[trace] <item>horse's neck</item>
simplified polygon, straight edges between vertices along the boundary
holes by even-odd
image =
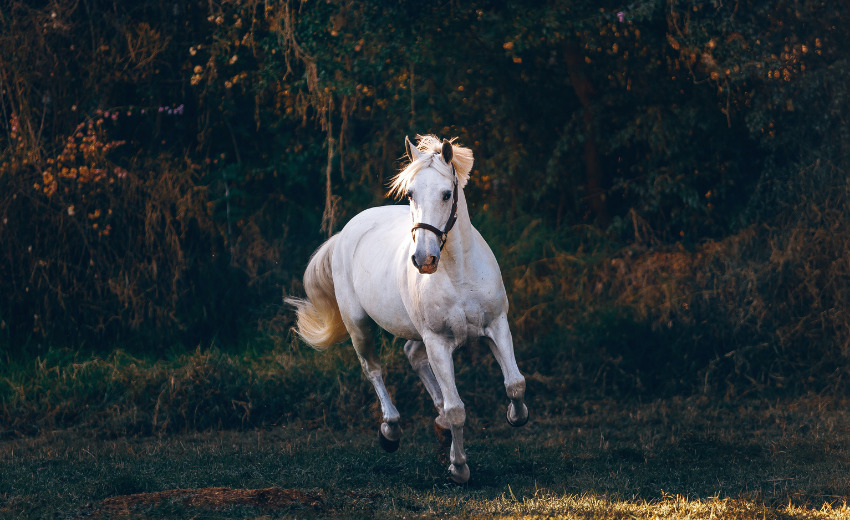
[[[445,265],[451,277],[460,277],[464,276],[468,267],[475,245],[474,231],[470,219],[467,205],[463,190],[459,190],[459,195],[456,224],[448,234],[441,264]]]

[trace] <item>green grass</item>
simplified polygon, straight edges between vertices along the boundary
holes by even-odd
[[[376,441],[377,423],[369,412],[352,415],[348,426],[327,426],[321,419],[289,421],[268,429],[209,431],[170,435],[103,437],[95,427],[41,432],[38,436],[10,437],[0,443],[0,518],[21,518],[455,518],[850,518],[850,510],[844,504],[850,494],[850,416],[844,412],[850,403],[813,396],[785,401],[712,402],[703,397],[662,399],[650,402],[568,399],[563,413],[533,419],[525,428],[511,429],[501,417],[503,405],[470,410],[466,437],[472,477],[468,485],[457,486],[447,482],[446,456],[432,435],[429,415],[404,416],[402,446],[394,455],[381,452]]]
[[[294,341],[252,345],[229,351],[212,348],[176,353],[166,358],[136,356],[117,350],[105,355],[80,354],[70,350],[52,349],[45,356],[0,366],[0,438],[69,428],[94,429],[102,436],[157,435],[216,429],[270,428],[290,421],[322,419],[332,426],[344,426],[352,415],[378,409],[373,389],[363,375],[353,349],[347,344],[319,353]],[[455,355],[458,386],[467,405],[497,416],[496,407],[504,397],[502,376],[489,349],[481,342],[462,347]],[[381,334],[378,343],[387,385],[401,413],[408,416],[431,412],[433,406],[402,350],[403,341]],[[562,411],[568,387],[591,379],[565,375],[558,365],[550,362],[542,374],[532,367],[546,357],[526,359],[529,393],[550,396],[538,401],[536,412],[542,416]]]

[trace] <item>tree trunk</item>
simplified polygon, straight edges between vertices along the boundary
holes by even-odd
[[[585,129],[585,146],[584,150],[585,168],[585,186],[589,208],[594,217],[601,223],[605,224],[609,222],[609,216],[604,194],[605,180],[600,161],[595,132],[593,107],[591,101],[595,92],[592,85],[584,72],[584,61],[581,53],[577,45],[571,44],[565,48],[564,57],[572,86],[583,108],[583,117]]]

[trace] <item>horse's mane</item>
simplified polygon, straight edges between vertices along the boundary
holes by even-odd
[[[442,141],[434,135],[416,136],[418,140],[416,147],[423,155],[418,159],[410,162],[403,167],[401,171],[390,180],[388,196],[400,198],[406,193],[409,185],[417,173],[424,168],[430,166],[435,166],[437,170],[445,175],[450,177],[450,171],[440,155],[442,148]],[[473,153],[471,149],[454,144],[456,138],[452,138],[452,158],[451,162],[454,166],[458,179],[459,188],[465,187],[470,175],[474,160]]]

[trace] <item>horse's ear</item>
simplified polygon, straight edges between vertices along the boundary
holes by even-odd
[[[453,152],[451,143],[446,139],[444,138],[442,142],[442,148],[441,153],[442,157],[446,164],[450,164],[453,157]]]
[[[413,162],[421,157],[421,152],[410,142],[407,136],[405,136],[405,149],[408,157],[411,162]]]

